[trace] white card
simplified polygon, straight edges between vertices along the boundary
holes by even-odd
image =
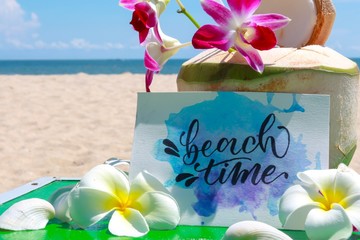
[[[278,210],[279,199],[287,188],[299,182],[296,173],[311,169],[327,169],[329,165],[329,113],[330,109],[329,96],[320,95],[266,93],[205,92],[181,92],[177,93],[139,93],[137,115],[130,173],[130,179],[144,169],[159,179],[168,189],[179,204],[181,211],[181,224],[188,225],[228,226],[241,220],[258,220],[279,227]]]

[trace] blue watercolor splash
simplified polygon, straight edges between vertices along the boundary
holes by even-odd
[[[276,173],[288,172],[288,179],[280,178],[269,185],[263,184],[254,185],[248,181],[234,185],[229,181],[223,184],[217,183],[210,187],[204,180],[204,173],[199,173],[194,170],[194,165],[184,165],[182,158],[186,153],[185,147],[179,144],[169,147],[165,153],[163,140],[159,140],[156,147],[155,158],[170,164],[174,172],[174,177],[166,182],[167,186],[175,185],[179,187],[192,189],[197,199],[192,206],[195,212],[201,217],[212,217],[218,208],[227,208],[238,207],[239,212],[249,212],[256,221],[256,211],[265,205],[272,216],[278,215],[278,200],[287,188],[291,186],[297,178],[296,173],[307,169],[311,164],[306,154],[306,146],[302,142],[302,136],[294,136],[290,135],[290,145],[289,150],[284,158],[276,158],[270,150],[265,152],[258,149],[251,153],[251,160],[242,160],[242,169],[250,169],[257,163],[261,163],[262,169],[271,164],[276,165]],[[293,102],[289,109],[280,109],[272,105],[274,94],[267,93],[267,104],[252,100],[242,95],[229,92],[219,94],[214,100],[205,101],[182,109],[179,113],[170,114],[169,118],[165,122],[168,134],[167,139],[178,144],[180,134],[188,129],[190,122],[194,119],[199,119],[199,134],[193,143],[201,147],[205,140],[211,140],[215,143],[222,137],[232,137],[238,139],[240,144],[246,136],[256,135],[259,131],[260,125],[270,113],[286,113],[298,111],[302,112],[306,111],[298,103],[294,94]],[[283,133],[276,128],[272,128],[269,133],[276,137],[276,144],[281,148],[289,142]],[[194,181],[188,188],[183,182],[177,182],[173,179],[181,173],[187,173],[194,176]],[[210,158],[220,161],[230,158],[230,152],[215,152]],[[220,175],[221,168],[231,170],[235,163],[231,163],[227,166],[223,165],[212,172],[210,178]],[[201,156],[197,162],[207,162],[211,159]],[[276,118],[275,127],[284,125]],[[242,112],[242,106],[246,106]],[[283,163],[277,164],[277,160]],[[227,126],[232,126],[231,130]],[[245,157],[246,153],[241,153]]]

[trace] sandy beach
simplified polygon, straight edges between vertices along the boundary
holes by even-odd
[[[1,179],[0,192],[4,192],[38,178],[46,176],[67,177],[80,177],[92,167],[103,162],[110,157],[118,157],[130,160],[135,120],[137,92],[144,92],[144,75],[127,73],[116,75],[89,75],[85,74],[69,75],[26,76],[22,75],[0,76],[0,159],[1,163],[0,174]],[[151,90],[155,92],[176,92],[176,75],[156,75]],[[360,157],[357,151],[351,166],[360,173]]]
[[[44,176],[69,177],[80,177],[92,167],[103,162],[111,157],[130,159],[135,121],[137,92],[144,92],[144,75],[125,74],[116,75],[88,75],[84,74],[70,75],[25,76],[21,75],[0,76],[0,159],[1,163],[0,174],[1,179],[0,192],[6,191],[28,182]],[[175,75],[157,75],[152,87],[152,91],[176,91]]]

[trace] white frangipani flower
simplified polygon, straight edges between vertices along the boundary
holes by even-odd
[[[93,225],[110,213],[112,214],[110,219],[108,228],[111,233],[118,236],[122,236],[137,237],[145,235],[151,229],[172,229],[176,227],[180,219],[179,208],[176,201],[167,193],[167,191],[157,179],[147,172],[143,172],[138,175],[130,185],[126,174],[111,166],[107,165],[99,165],[92,169],[83,177],[79,183],[69,194],[69,200],[70,214],[73,222],[84,228]]]
[[[323,170],[311,170],[299,173],[298,177],[303,184],[297,185],[291,187],[285,192],[280,201],[279,218],[285,229],[301,230],[305,230],[307,235],[311,239],[323,239],[330,240],[346,239],[351,236],[353,229],[360,229],[360,176],[354,171],[341,163],[337,169]]]

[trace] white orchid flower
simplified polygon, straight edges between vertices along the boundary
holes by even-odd
[[[310,170],[298,174],[298,178],[302,181],[302,185],[296,185],[291,187],[285,192],[280,201],[279,218],[285,229],[301,230],[305,230],[307,235],[311,239],[323,239],[330,240],[346,239],[351,236],[353,229],[360,229],[360,176],[354,171],[340,163],[338,169],[322,170]]]
[[[176,201],[167,193],[167,191],[157,179],[147,172],[143,172],[138,175],[130,185],[126,174],[109,165],[99,165],[89,171],[69,194],[69,200],[70,214],[73,222],[84,228],[93,225],[110,213],[112,214],[110,219],[108,228],[111,233],[118,236],[122,236],[137,237],[145,235],[151,229],[158,229],[162,230],[175,228],[180,220],[179,208]]]

